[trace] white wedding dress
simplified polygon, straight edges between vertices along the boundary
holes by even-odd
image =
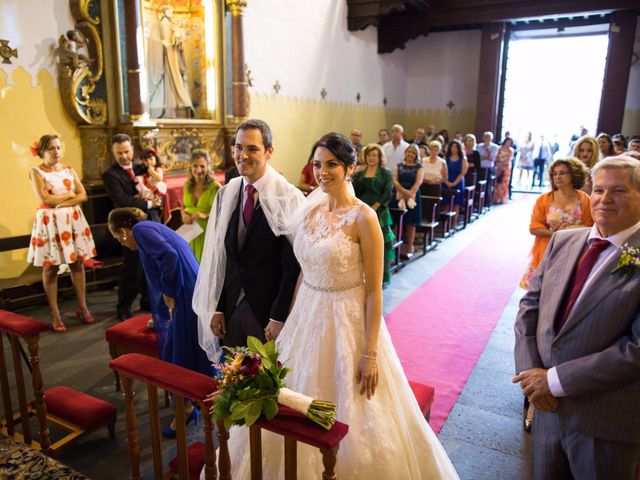
[[[317,399],[330,400],[337,404],[337,419],[349,425],[349,432],[340,445],[336,467],[338,479],[391,480],[459,478],[440,443],[424,418],[406,379],[384,321],[381,325],[378,346],[378,365],[380,380],[374,396],[370,399],[360,393],[360,385],[355,382],[365,340],[365,291],[361,248],[349,235],[360,208],[369,208],[358,204],[343,213],[329,213],[325,207],[317,207],[306,215],[302,232],[295,237],[294,250],[302,269],[304,279],[291,312],[277,340],[280,358],[291,370],[285,381],[288,387]],[[263,479],[274,480],[284,478],[284,453],[282,437],[262,431]],[[248,428],[232,428],[230,435],[230,447],[233,479],[250,479]],[[320,479],[323,468],[321,455],[316,448],[298,443],[298,479]]]

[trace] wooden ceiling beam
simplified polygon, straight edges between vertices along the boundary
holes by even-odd
[[[427,13],[407,9],[380,17],[378,25],[378,53],[387,53],[404,46],[407,41],[435,30],[449,30],[475,28],[487,23],[506,22],[538,18],[554,18],[572,15],[580,15],[607,14],[615,11],[628,9],[638,11],[638,0],[560,0],[552,2],[542,2],[534,0],[490,0],[480,3],[469,0],[435,0],[430,3],[431,8]]]

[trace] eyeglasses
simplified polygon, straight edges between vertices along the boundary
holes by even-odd
[[[570,173],[567,171],[563,171],[559,172],[553,172],[551,175],[552,177],[561,176],[569,175]]]

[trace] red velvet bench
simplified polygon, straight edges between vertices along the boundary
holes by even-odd
[[[70,442],[76,440],[102,426],[107,426],[111,438],[115,437],[115,425],[117,414],[116,407],[108,403],[68,387],[58,386],[43,392],[43,381],[40,368],[39,345],[39,334],[50,329],[47,324],[16,313],[0,310],[0,331],[9,335],[19,403],[19,413],[14,416],[7,374],[8,368],[5,357],[3,340],[0,340],[0,381],[5,415],[5,419],[0,428],[0,433],[19,439],[50,454],[56,454]],[[28,347],[32,371],[32,382],[34,397],[32,401],[27,402],[20,350],[20,337],[24,340]],[[56,423],[70,433],[52,444],[49,435],[48,422]],[[38,418],[40,431],[40,441],[33,441],[28,420],[33,414]],[[15,430],[14,421],[21,421],[23,428],[22,434]]]
[[[415,382],[409,381],[409,384],[419,405],[421,410],[427,421],[429,421],[430,417],[430,413],[431,407],[433,403],[435,395],[435,388],[431,386],[422,384]]]
[[[147,313],[143,313],[135,316],[105,330],[105,338],[109,345],[110,356],[114,359],[128,353],[138,353],[156,358],[160,358],[160,354],[158,350],[155,332],[147,327],[147,323],[151,318],[151,314]],[[121,391],[120,379],[118,371],[114,370],[116,390]]]

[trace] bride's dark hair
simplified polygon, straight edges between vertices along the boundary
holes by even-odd
[[[312,146],[311,157],[313,157],[317,148],[319,147],[323,147],[327,149],[335,156],[337,160],[344,164],[345,168],[356,163],[357,161],[357,153],[350,139],[339,133],[331,132],[324,135]]]

